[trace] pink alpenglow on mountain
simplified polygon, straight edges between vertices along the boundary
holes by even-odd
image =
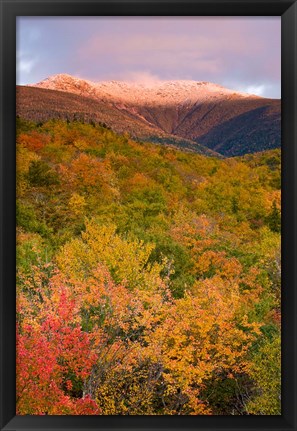
[[[18,88],[17,112],[29,119],[44,120],[48,118],[75,118],[104,123],[119,133],[127,132],[133,137],[158,143],[181,146],[190,150],[210,155],[235,156],[279,147],[281,142],[280,134],[281,105],[279,99],[269,99],[228,89],[212,82],[182,80],[141,82],[103,81],[95,83],[65,74],[58,74],[30,86]],[[36,102],[40,109],[31,109]],[[42,96],[38,91],[43,90]]]

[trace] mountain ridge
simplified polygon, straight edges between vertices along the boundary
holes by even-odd
[[[259,96],[233,90],[211,82],[205,81],[183,80],[176,80],[152,81],[151,83],[114,80],[93,82],[93,81],[77,78],[67,74],[58,74],[49,77],[37,83],[28,85],[36,87],[51,89],[62,91],[67,91],[79,94],[86,93],[91,97],[102,97],[102,99],[109,99],[123,101],[127,103],[139,104],[161,103],[166,105],[174,103],[188,103],[192,101],[203,101],[231,97],[252,98],[258,100]]]
[[[100,123],[110,127],[116,132],[121,134],[128,133],[135,139],[157,143],[171,145],[213,157],[217,157],[222,158],[222,156],[214,151],[193,141],[166,133],[158,129],[154,126],[140,120],[128,112],[122,111],[110,104],[103,101],[96,100],[92,98],[80,96],[76,94],[66,92],[26,86],[16,86],[16,115],[27,120],[42,122],[52,119],[77,120],[85,122],[91,122]]]
[[[38,83],[27,86],[27,88],[37,88],[71,94],[90,99],[107,106],[116,112],[114,119],[108,121],[110,126],[121,132],[121,128],[116,124],[123,121],[117,117],[127,116],[135,122],[134,127],[131,123],[126,129],[135,137],[151,136],[147,129],[165,138],[168,134],[176,139],[191,141],[191,145],[203,146],[213,151],[218,151],[221,155],[229,157],[280,147],[280,100],[261,97],[228,89],[216,84],[204,81],[157,81],[146,84],[120,81],[101,81],[97,83],[63,74],[59,74],[50,77]],[[141,127],[146,132],[140,131]]]

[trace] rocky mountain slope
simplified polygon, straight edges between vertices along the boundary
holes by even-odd
[[[222,157],[220,154],[194,141],[174,135],[168,134],[154,125],[128,111],[122,110],[106,100],[102,100],[66,92],[26,86],[17,86],[16,91],[16,114],[21,117],[30,120],[43,122],[49,119],[66,119],[71,121],[76,119],[80,121],[100,123],[109,127],[118,133],[122,134],[127,133],[135,139],[180,147],[203,155],[218,157]]]
[[[74,112],[78,115],[105,122],[119,132],[128,131],[132,136],[154,141],[165,142],[167,138],[172,144],[184,146],[202,152],[201,145],[227,157],[251,153],[280,146],[280,100],[268,99],[231,90],[209,82],[182,81],[160,81],[150,85],[113,81],[94,83],[62,74],[50,77],[39,83],[19,89],[18,110],[28,118],[33,115],[29,101],[39,97],[37,91],[46,90],[41,97],[41,102],[36,101],[36,115],[60,114],[64,116]]]

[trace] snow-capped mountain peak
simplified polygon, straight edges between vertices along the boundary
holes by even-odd
[[[210,82],[186,80],[156,81],[148,84],[143,82],[111,81],[106,81],[94,82],[77,78],[67,74],[58,74],[49,77],[39,83],[30,85],[36,87],[69,92],[79,94],[87,97],[91,97],[129,104],[136,104],[149,105],[153,104],[166,105],[185,103],[191,103],[211,101],[218,101],[221,99],[258,97],[249,94],[238,92]]]

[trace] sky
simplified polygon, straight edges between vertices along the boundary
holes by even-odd
[[[281,17],[17,17],[17,84],[22,85],[38,82],[52,75],[63,73],[96,82],[104,80],[122,80],[141,83],[150,85],[158,81],[178,79],[213,82],[235,90],[273,98],[281,98]]]

